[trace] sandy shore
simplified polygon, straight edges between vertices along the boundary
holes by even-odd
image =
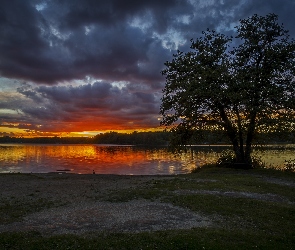
[[[1,205],[6,204],[12,204],[13,209],[23,209],[22,204],[40,207],[40,211],[35,211],[27,213],[16,221],[0,224],[0,232],[11,231],[18,231],[35,230],[47,235],[70,233],[79,234],[84,233],[108,231],[115,232],[134,232],[160,230],[175,229],[187,229],[195,227],[203,227],[211,225],[210,219],[195,213],[190,210],[175,206],[171,204],[157,201],[152,201],[141,199],[135,199],[125,202],[108,201],[108,198],[123,190],[151,187],[152,183],[157,180],[168,179],[175,178],[172,176],[127,176],[105,175],[80,175],[64,173],[62,174],[53,173],[49,174],[8,174],[0,175],[0,186],[1,194],[0,199]]]

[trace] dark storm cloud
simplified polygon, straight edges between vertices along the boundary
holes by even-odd
[[[69,9],[66,14],[64,22],[62,22],[62,26],[72,29],[85,25],[94,23],[108,27],[117,25],[120,23],[128,21],[130,17],[138,17],[145,15],[149,12],[151,13],[153,20],[155,29],[161,32],[166,30],[174,16],[170,15],[175,13],[175,8],[177,8],[177,12],[181,12],[183,10],[183,6],[187,5],[186,1],[170,0],[154,0],[144,1],[132,0],[124,1],[120,0],[104,1],[91,0],[83,1],[82,5],[80,0],[69,1],[68,6]]]
[[[1,37],[0,52],[2,57],[0,61],[0,71],[3,76],[21,78],[43,83],[52,83],[65,80],[80,79],[88,75],[106,79],[121,80],[141,79],[138,64],[148,62],[149,58],[148,52],[150,46],[157,41],[150,36],[145,34],[140,28],[130,25],[133,19],[139,18],[149,12],[151,16],[152,28],[162,32],[167,29],[170,10],[180,5],[175,1],[63,1],[31,1],[14,0],[1,2]],[[150,51],[150,53],[158,52],[165,55],[163,48],[158,47],[156,51]]]
[[[120,88],[106,82],[96,82],[92,84],[83,85],[75,87],[71,86],[52,86],[50,87],[42,86],[35,89],[35,95],[31,96],[39,95],[48,100],[55,105],[57,105],[62,109],[61,105],[64,105],[64,107],[73,107],[78,109],[85,108],[100,110],[99,109],[105,110],[106,109],[114,111],[117,110],[127,109],[129,110],[140,105],[149,103],[153,105],[154,109],[153,110],[144,112],[145,113],[155,112],[156,105],[155,104],[156,100],[154,94],[143,92],[140,90],[133,93],[129,91],[127,87]]]
[[[20,94],[36,103],[37,105],[26,105],[19,109],[27,118],[26,123],[43,125],[37,129],[46,131],[50,125],[57,122],[66,123],[77,123],[82,121],[87,123],[95,123],[97,127],[103,122],[107,124],[113,122],[113,126],[117,124],[125,128],[140,127],[149,127],[158,125],[157,116],[159,104],[159,99],[157,94],[152,94],[149,89],[145,89],[133,87],[133,91],[127,86],[120,87],[114,86],[110,83],[106,82],[94,82],[96,83],[77,86],[47,86],[33,87],[26,85],[18,89]],[[42,101],[37,104],[36,99]],[[69,128],[65,124],[63,126]]]
[[[109,129],[111,124],[121,128],[155,127],[160,124],[157,120],[160,104],[161,90],[164,86],[164,80],[160,73],[164,66],[164,62],[171,59],[177,49],[184,50],[189,48],[190,39],[199,37],[202,31],[210,28],[233,36],[233,30],[240,20],[256,14],[263,15],[274,13],[279,14],[279,22],[283,22],[286,29],[290,30],[290,36],[295,37],[295,16],[293,12],[295,8],[295,0],[140,0],[63,0],[2,0],[0,4],[0,76],[6,77],[5,86],[0,93],[0,123],[13,127],[18,123],[20,128],[44,131],[75,131]],[[8,83],[15,87],[14,91],[6,92]]]
[[[126,1],[118,0],[101,1],[93,0],[70,0],[66,1],[50,0],[34,0],[28,1],[16,0],[1,1],[0,16],[0,74],[4,76],[30,80],[39,83],[46,83],[50,84],[73,79],[83,79],[87,74],[99,79],[147,82],[162,81],[160,73],[163,63],[171,57],[171,50],[185,44],[188,39],[195,37],[207,28],[213,28],[222,27],[227,30],[240,19],[245,18],[256,13],[264,15],[271,12],[277,13],[288,28],[292,28],[295,18],[292,12],[295,8],[294,0],[260,0],[185,0],[148,0],[144,1],[130,0]],[[175,33],[183,41],[179,45],[171,35]]]

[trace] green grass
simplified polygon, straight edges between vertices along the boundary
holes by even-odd
[[[113,202],[123,202],[135,199],[141,199],[156,200],[171,203],[177,206],[183,207],[204,215],[214,221],[214,225],[206,228],[194,228],[190,230],[173,230],[139,233],[96,233],[80,235],[41,236],[39,232],[0,233],[0,249],[291,249],[295,249],[295,173],[261,169],[245,170],[210,168],[204,168],[192,174],[175,176],[174,178],[165,179],[155,178],[149,182],[142,183],[132,188],[110,191],[107,195],[98,197],[97,200],[107,200]],[[269,201],[237,196],[231,197],[222,194],[222,192],[244,192],[265,195],[275,195],[284,199]],[[26,213],[37,208],[42,209],[47,203],[39,204],[24,204],[27,209]],[[16,201],[7,208],[0,210],[0,216],[6,211],[15,209],[18,204]],[[205,191],[221,191],[219,195],[201,192]],[[186,190],[190,192],[181,193]],[[269,182],[275,180],[277,182]]]

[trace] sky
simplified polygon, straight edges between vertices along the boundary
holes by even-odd
[[[191,39],[201,36],[201,32],[209,28],[227,34],[234,34],[234,28],[240,20],[256,14],[263,15],[274,13],[279,16],[279,20],[290,33],[291,37],[295,37],[295,0],[86,0],[0,0],[0,136],[89,136],[108,131],[128,132],[135,131],[151,131],[159,129],[161,117],[159,113],[162,91],[165,85],[165,79],[161,74],[165,61],[170,61],[177,50],[185,50],[189,47]]]

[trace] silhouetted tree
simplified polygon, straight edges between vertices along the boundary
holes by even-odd
[[[160,112],[163,116],[162,125],[170,126],[174,125],[171,130],[174,134],[174,144],[178,146],[186,144],[192,137],[196,130],[222,130],[228,137],[233,147],[236,163],[247,163],[243,166],[251,166],[251,149],[255,133],[267,133],[279,130],[291,131],[294,127],[295,105],[294,83],[295,55],[295,40],[289,38],[288,31],[284,29],[283,25],[278,24],[278,15],[270,14],[264,17],[256,15],[240,21],[240,25],[236,27],[237,35],[234,41],[237,47],[233,47],[233,38],[210,30],[203,32],[203,36],[191,41],[191,51],[185,53],[178,51],[171,62],[165,62],[166,68],[162,72],[166,79]]]

